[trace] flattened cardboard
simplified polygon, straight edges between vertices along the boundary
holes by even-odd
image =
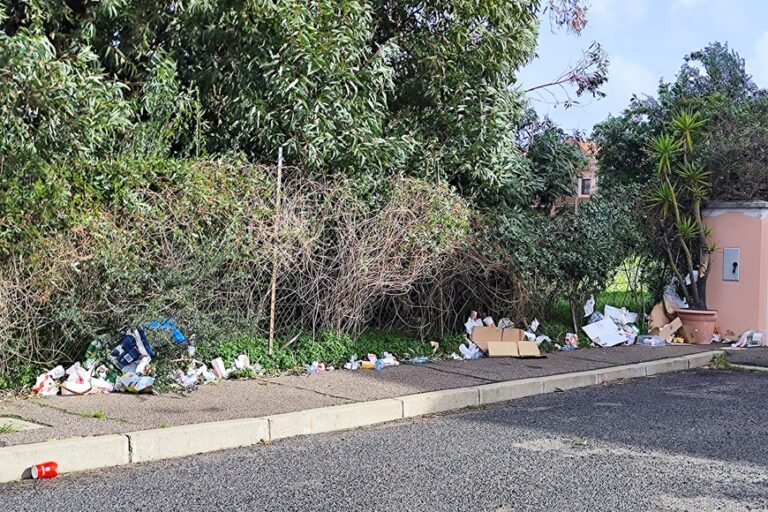
[[[488,342],[501,342],[503,330],[495,327],[479,327],[474,327],[471,338],[472,342],[480,348],[483,352],[488,352]]]
[[[669,323],[670,323],[671,319],[667,314],[665,307],[663,302],[660,302],[655,305],[650,314],[649,319],[648,325],[649,329],[660,328]]]
[[[608,347],[627,342],[626,335],[616,326],[612,320],[608,318],[603,318],[605,319],[583,326],[582,330],[586,333],[590,340],[599,345],[604,347]]]
[[[507,328],[503,330],[502,337],[502,342],[516,342],[525,340],[522,329],[512,328]]]
[[[488,353],[489,357],[519,357],[518,343],[514,342],[506,342],[503,341],[499,342],[488,342]]]
[[[679,318],[675,318],[675,319],[661,327],[655,327],[650,330],[649,334],[653,335],[657,335],[664,339],[666,343],[671,343],[674,336],[677,331],[682,327],[682,323]]]
[[[520,341],[516,343],[520,357],[537,357],[541,355],[538,345],[534,342],[528,341]]]

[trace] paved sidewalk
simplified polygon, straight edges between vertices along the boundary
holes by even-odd
[[[724,349],[727,353],[727,358],[731,363],[749,366],[762,367],[768,367],[768,347],[761,347],[745,349],[736,349],[727,347]]]
[[[337,371],[312,375],[276,377],[245,381],[227,381],[202,387],[190,393],[171,393],[159,396],[119,394],[92,395],[77,397],[38,397],[0,400],[0,416],[11,416],[42,424],[45,428],[0,434],[0,447],[82,436],[125,433],[140,430],[225,420],[258,417],[349,403],[383,399],[434,391],[475,386],[497,382],[608,368],[614,366],[671,358],[721,348],[714,345],[703,346],[657,347],[619,347],[550,354],[544,359],[487,358],[469,361],[447,361],[425,365],[403,365],[377,372],[371,370]]]

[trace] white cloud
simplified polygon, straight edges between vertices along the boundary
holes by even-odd
[[[672,4],[671,9],[679,9],[683,8],[683,9],[692,7],[704,4],[709,2],[709,0],[677,0]]]
[[[747,65],[748,71],[752,74],[755,81],[760,87],[768,87],[768,31],[764,31],[760,36],[755,47],[753,59],[747,59]]]
[[[623,20],[639,19],[645,17],[648,11],[648,0],[591,0],[588,12],[588,19],[599,19],[611,23],[617,23]]]
[[[600,115],[595,116],[597,121],[603,118],[609,113],[616,115],[620,114],[628,105],[633,94],[643,97],[645,95],[656,96],[659,77],[649,69],[618,54],[610,55],[610,62],[608,74],[608,82],[603,89],[607,96],[592,109]]]
[[[614,55],[610,57],[610,62],[608,75],[609,79],[607,86],[610,90],[610,92],[623,94],[622,101],[626,102],[630,98],[633,93],[640,94],[656,95],[658,82],[659,77],[649,69],[639,64],[626,59],[620,55]]]

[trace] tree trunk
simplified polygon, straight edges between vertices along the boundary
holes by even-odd
[[[580,317],[579,312],[580,302],[578,297],[571,297],[570,302],[572,318],[573,325],[574,329],[574,333],[578,333],[581,326],[579,321]]]
[[[699,303],[695,305],[695,309],[707,310],[708,308],[707,304],[706,289],[706,284],[708,276],[706,273],[703,277],[700,277],[696,284],[698,289],[699,299]]]

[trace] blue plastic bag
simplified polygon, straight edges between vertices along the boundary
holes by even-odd
[[[155,329],[160,329],[170,331],[172,334],[175,342],[180,343],[185,343],[187,340],[186,336],[177,328],[176,324],[176,320],[174,318],[170,318],[164,321],[155,320],[147,323],[146,326],[147,327]]]

